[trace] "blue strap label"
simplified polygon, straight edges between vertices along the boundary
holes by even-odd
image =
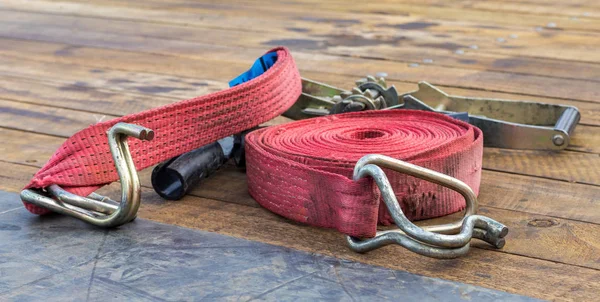
[[[277,52],[270,52],[257,59],[249,70],[241,74],[229,82],[229,86],[232,87],[241,84],[257,77],[264,73],[268,69],[273,66],[277,59]]]

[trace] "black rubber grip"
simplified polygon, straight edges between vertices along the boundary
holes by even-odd
[[[219,143],[215,142],[184,154],[162,163],[155,167],[152,173],[151,180],[154,190],[162,197],[168,200],[178,200],[187,194],[189,190],[199,183],[203,178],[207,177],[221,167],[227,160]]]

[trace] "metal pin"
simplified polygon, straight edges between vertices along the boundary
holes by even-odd
[[[559,134],[555,134],[557,135],[554,135],[553,140],[552,138],[553,143],[557,146],[562,146],[564,144],[565,140],[563,136]]]

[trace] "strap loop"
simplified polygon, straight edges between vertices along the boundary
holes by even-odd
[[[122,198],[120,204],[107,197],[94,193],[90,194],[88,198],[70,193],[55,184],[50,185],[47,190],[50,196],[45,195],[40,190],[26,189],[21,192],[22,201],[28,202],[34,205],[78,218],[92,224],[103,227],[115,227],[126,223],[135,219],[140,203],[140,194],[141,188],[139,179],[127,142],[129,136],[148,141],[154,139],[154,132],[146,127],[124,123],[117,123],[108,132],[108,142],[110,149],[120,181]]]
[[[301,92],[301,79],[293,59],[287,48],[279,47],[268,52],[271,66],[259,76],[226,90],[129,115],[105,122],[95,124],[78,132],[68,139],[36,174],[25,189],[33,189],[24,193],[23,201],[27,209],[34,214],[45,214],[53,210],[64,211],[64,207],[58,207],[46,197],[44,203],[33,204],[28,200],[36,200],[35,193],[54,185],[62,187],[65,191],[82,196],[87,196],[99,188],[124,177],[115,171],[114,154],[121,154],[110,148],[106,138],[107,131],[120,122],[142,126],[155,131],[156,137],[151,141],[139,141],[131,140],[128,146],[124,142],[121,149],[126,150],[131,146],[131,161],[127,163],[129,171],[141,170],[223,138],[253,127],[272,119],[282,113],[296,101]],[[127,193],[130,189],[124,189],[123,194]],[[89,204],[89,200],[82,202]],[[90,213],[85,212],[82,217]]]

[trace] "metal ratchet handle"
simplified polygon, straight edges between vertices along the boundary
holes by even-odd
[[[563,145],[567,146],[574,131],[577,124],[579,123],[581,115],[577,108],[569,106],[562,113],[554,126],[554,130],[557,131],[563,132],[566,137],[566,139],[557,134],[553,137],[553,141],[555,145]]]

